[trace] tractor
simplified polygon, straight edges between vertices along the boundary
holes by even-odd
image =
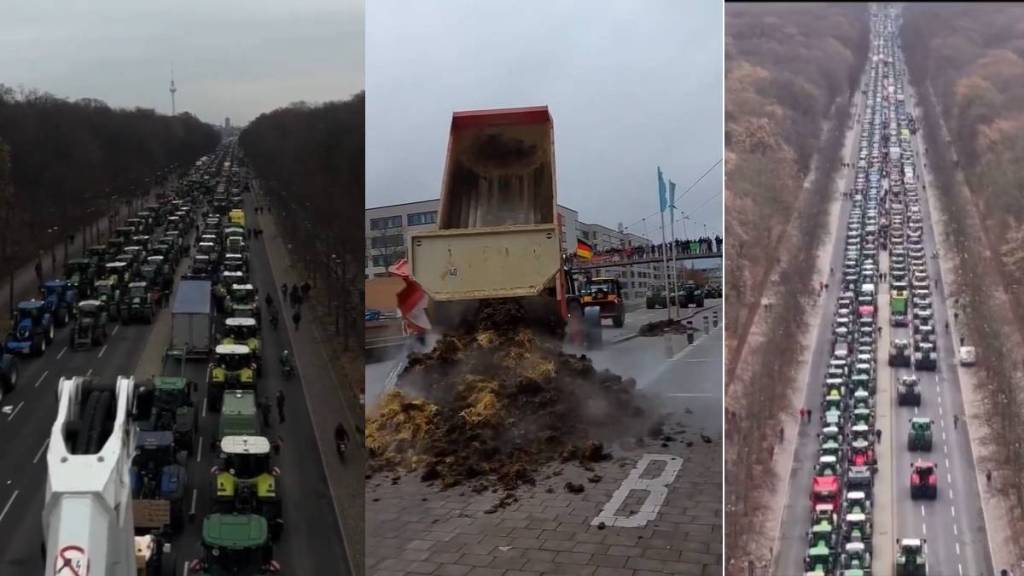
[[[696,308],[704,308],[704,291],[695,282],[686,282],[680,289],[678,293],[672,297],[672,304],[687,308],[692,304]]]
[[[165,502],[168,509],[164,519],[158,520],[155,525],[141,527],[158,529],[168,525],[173,533],[179,533],[183,527],[185,518],[184,497],[188,485],[187,470],[178,459],[174,443],[174,434],[169,431],[138,431],[136,438],[135,454],[131,463],[132,482],[131,480],[133,501],[152,501]]]
[[[926,498],[935,500],[938,496],[936,466],[933,462],[918,460],[911,464],[912,471],[910,479],[911,495],[912,499]]]
[[[924,550],[925,539],[905,538],[897,540],[896,576],[927,576],[927,562]]]
[[[251,390],[228,390],[224,393],[217,433],[211,445],[211,449],[215,451],[219,449],[220,442],[223,438],[231,436],[260,436],[261,430],[255,391]]]
[[[911,362],[910,351],[910,345],[908,341],[903,339],[896,339],[891,342],[888,359],[888,365],[892,367],[910,367]]]
[[[922,342],[915,347],[914,358],[914,368],[918,370],[932,371],[936,370],[937,364],[937,355],[935,349],[935,345],[927,342]]]
[[[271,445],[264,436],[224,436],[220,442],[220,462],[212,470],[215,480],[214,510],[218,512],[256,513],[266,518],[270,529],[271,539],[276,540],[280,537],[284,527],[279,482],[280,470],[270,462]]]
[[[932,448],[933,440],[932,427],[933,423],[932,419],[921,417],[910,418],[910,427],[908,433],[908,450],[930,452]]]
[[[834,573],[834,552],[826,546],[819,544],[809,549],[806,554],[804,563],[805,567],[805,571],[809,573],[830,575]]]
[[[812,548],[818,545],[823,545],[829,548],[834,548],[837,543],[837,536],[835,526],[829,519],[821,518],[812,523],[812,526],[808,532],[808,546]]]
[[[126,312],[121,318],[121,322],[125,324],[137,320],[139,320],[147,324],[152,324],[155,314],[155,308],[152,294],[149,288],[149,284],[143,281],[129,283],[125,301],[121,302]]]
[[[234,317],[253,318],[259,325],[261,317],[260,308],[257,299],[257,291],[252,284],[232,284],[228,292],[224,309],[226,314]]]
[[[198,415],[193,397],[199,386],[183,377],[160,376],[141,384],[136,399],[137,426],[142,431],[166,431],[172,433],[176,450],[192,455],[197,451]]]
[[[17,305],[16,316],[13,329],[6,337],[4,349],[7,353],[16,354],[43,356],[48,345],[53,343],[55,332],[53,318],[44,302],[37,300],[22,301]]]
[[[255,361],[257,376],[262,372],[262,351],[259,328],[254,318],[227,318],[224,322],[224,333],[220,340],[220,344],[228,345],[239,344],[247,346],[252,352]]]
[[[216,308],[219,312],[223,313],[228,300],[228,294],[232,285],[239,284],[245,284],[247,281],[243,272],[226,270],[220,273],[219,281],[214,283],[212,288],[214,301]]]
[[[871,522],[864,513],[847,513],[844,524],[844,541],[849,542],[856,542],[870,544],[872,537],[872,531]]]
[[[861,438],[856,438],[851,442],[849,456],[849,466],[862,466],[873,467],[877,465],[876,456],[873,443]]]
[[[76,291],[79,296],[86,297],[90,296],[97,267],[94,262],[86,258],[70,259],[64,266],[64,275],[68,280],[68,284]]]
[[[921,394],[916,376],[905,376],[900,378],[897,388],[897,397],[899,406],[912,406],[919,407],[921,404]]]
[[[232,345],[216,345],[214,362],[209,365],[207,382],[208,386],[207,395],[209,410],[216,412],[220,411],[226,389],[246,389],[255,390],[255,362],[252,356],[252,352],[247,346],[236,344]]]
[[[813,481],[811,499],[812,507],[823,504],[831,505],[833,510],[839,510],[841,490],[838,477],[834,475],[819,475],[814,476]]]
[[[100,300],[84,300],[78,304],[78,313],[73,327],[71,331],[71,348],[75,350],[103,345],[108,337],[107,327],[109,320],[106,305]]]
[[[77,294],[67,281],[60,279],[55,279],[44,283],[41,289],[42,298],[48,311],[53,316],[56,327],[62,327],[68,324],[74,317],[76,312]]]
[[[844,571],[859,570],[866,572],[870,570],[871,566],[871,554],[867,551],[866,546],[863,542],[847,542],[841,558],[841,564]]]
[[[610,318],[616,328],[620,328],[624,325],[626,310],[619,280],[615,278],[593,278],[585,281],[581,291],[581,301],[584,307],[599,307],[601,319]]]
[[[266,519],[256,514],[210,514],[203,519],[202,533],[203,557],[189,563],[189,573],[195,576],[216,576],[233,574],[259,576],[268,576],[280,573],[280,566],[273,558],[273,547],[268,537],[268,527]]]

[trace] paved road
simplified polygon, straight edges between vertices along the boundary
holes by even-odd
[[[992,574],[993,570],[976,478],[975,464],[967,432],[963,424],[954,429],[953,415],[965,414],[956,364],[956,346],[951,335],[945,333],[943,327],[952,320],[938,262],[930,259],[927,264],[929,277],[938,280],[938,288],[933,290],[932,299],[936,325],[940,330],[938,338],[939,369],[934,372],[917,372],[921,382],[922,404],[918,410],[907,407],[896,408],[894,396],[893,440],[898,446],[894,451],[893,476],[898,536],[919,536],[927,538],[929,570],[958,575]],[[939,483],[939,498],[935,501],[911,501],[909,494],[909,473],[911,464],[919,455],[938,463]],[[928,455],[908,452],[906,443],[911,409],[914,416],[929,417],[934,421],[932,452]],[[931,254],[937,247],[930,214],[929,193],[920,190],[920,203],[924,217],[924,244],[926,254]],[[931,174],[917,161],[917,168],[926,186],[932,182]],[[910,339],[909,328],[895,328],[890,337]],[[920,131],[912,139],[915,151],[922,151],[924,147]],[[896,377],[912,373],[911,369],[901,368],[896,370]],[[916,98],[908,84],[907,96],[912,105]]]
[[[652,395],[674,415],[666,429],[679,441],[635,446],[632,441],[617,443],[613,460],[586,471],[575,466],[553,465],[540,471],[538,486],[518,491],[518,501],[507,508],[486,512],[499,496],[456,489],[441,492],[418,481],[417,475],[407,475],[393,481],[391,473],[367,480],[367,573],[374,576],[403,576],[411,574],[494,576],[588,575],[592,576],[719,575],[722,570],[722,462],[721,429],[722,327],[686,346],[686,337],[659,338],[635,338],[590,354],[596,366],[637,378],[639,388]],[[682,458],[682,467],[668,486],[664,502],[653,507],[654,517],[638,526],[596,525],[597,518],[645,455]],[[621,517],[640,511],[646,493],[634,491],[612,511]],[[388,369],[385,365],[367,365],[367,390],[381,389]],[[566,481],[580,482],[587,489],[583,495],[569,495],[562,488]],[[643,478],[655,478],[668,464],[644,472]],[[595,472],[600,477],[593,483],[586,479]]]
[[[44,447],[55,417],[56,384],[60,376],[91,375],[106,379],[134,373],[155,329],[170,329],[165,319],[151,327],[140,325],[118,326],[105,348],[86,351],[61,350],[69,339],[68,329],[59,330],[55,344],[45,357],[23,361],[19,388],[4,399],[4,406],[11,406],[11,414],[0,414],[0,438],[4,439],[0,455],[0,574],[38,574],[43,568],[39,551],[42,538],[41,516],[46,476]],[[290,347],[283,329],[275,333],[265,326],[263,335],[266,370],[259,384],[261,394],[273,395],[280,387],[286,391],[286,424],[276,424],[272,432],[283,437],[284,448],[276,463],[281,468],[286,530],[274,553],[286,572],[300,574],[350,575],[341,537],[313,433],[299,377],[283,383],[275,360],[284,346]],[[197,518],[175,541],[181,563],[199,555],[201,518],[208,508],[211,459],[208,442],[215,434],[217,419],[203,408],[200,426],[204,449],[188,464],[191,483],[196,490]],[[263,290],[275,288],[262,242],[251,243],[252,282]],[[185,367],[185,375],[200,384],[200,398],[205,398],[206,363],[192,362]],[[148,367],[137,378],[149,377]],[[182,263],[179,272],[187,267],[187,260]]]

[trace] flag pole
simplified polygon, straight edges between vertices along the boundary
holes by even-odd
[[[667,316],[670,321],[672,318],[672,309],[669,277],[668,264],[668,245],[666,241],[664,211],[660,212],[661,222],[661,232],[663,244],[662,255],[664,275],[664,283],[665,287]]]
[[[674,219],[675,183],[669,180],[670,202],[669,201],[670,221],[671,247],[671,263],[672,285],[674,292],[677,296],[677,304],[680,308],[677,315],[678,317],[682,318],[681,305],[678,300],[679,286],[676,252],[676,238],[674,232]]]

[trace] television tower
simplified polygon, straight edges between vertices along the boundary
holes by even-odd
[[[177,90],[175,86],[173,72],[173,67],[171,73],[171,78],[169,90],[171,98],[172,106],[172,116],[176,116],[175,94]]]

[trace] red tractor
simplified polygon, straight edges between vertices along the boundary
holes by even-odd
[[[811,501],[812,509],[816,509],[817,506],[827,504],[832,506],[832,510],[838,510],[840,506],[841,491],[838,476],[817,476],[813,478]]]
[[[861,439],[857,439],[852,442],[849,455],[849,462],[851,466],[875,466],[877,462],[873,444],[867,441]]]
[[[911,495],[912,499],[924,498],[936,500],[938,494],[937,483],[936,464],[929,462],[918,460],[912,464],[912,472],[910,478]]]

